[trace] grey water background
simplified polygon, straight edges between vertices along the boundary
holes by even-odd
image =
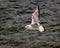
[[[31,18],[30,18],[36,6],[36,2],[33,0],[0,0],[0,48],[60,48],[60,0],[35,0],[40,3],[39,4],[41,11],[40,9],[41,13],[41,16],[40,21],[41,19],[41,24],[45,27],[46,31],[42,33],[38,31],[34,30],[28,30],[24,28],[25,25],[30,24],[31,20]]]

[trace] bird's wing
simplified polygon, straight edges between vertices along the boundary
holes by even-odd
[[[36,9],[34,13],[33,14],[33,15],[35,22],[40,22],[39,19],[39,12],[37,6]]]

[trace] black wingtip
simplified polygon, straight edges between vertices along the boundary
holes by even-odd
[[[37,5],[38,11],[38,16],[40,20],[40,9],[39,5]]]

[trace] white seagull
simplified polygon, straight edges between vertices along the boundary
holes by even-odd
[[[31,19],[31,24],[25,26],[26,29],[33,30],[40,30],[38,31],[42,32],[44,31],[44,27],[40,24],[40,10],[39,6],[37,6],[35,12],[32,14]]]

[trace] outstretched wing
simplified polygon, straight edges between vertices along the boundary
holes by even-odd
[[[35,12],[34,11],[33,15],[35,22],[40,22],[40,10],[39,6],[37,6]]]

